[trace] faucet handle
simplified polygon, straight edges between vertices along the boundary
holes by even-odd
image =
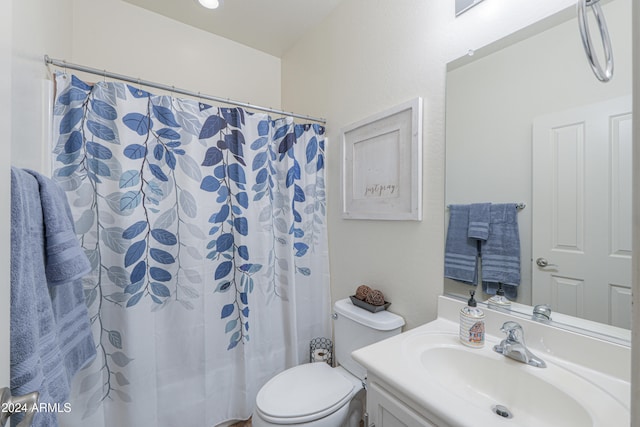
[[[551,306],[547,304],[539,304],[534,307],[532,317],[533,320],[544,321],[542,322],[551,320]]]
[[[518,323],[514,321],[506,321],[502,326],[500,330],[508,335],[506,340],[519,342],[524,343],[524,334],[522,326]]]

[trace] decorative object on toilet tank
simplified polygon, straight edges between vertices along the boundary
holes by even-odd
[[[373,290],[367,294],[365,301],[369,304],[376,306],[380,306],[384,305],[385,301],[384,299],[384,295],[381,291],[377,290]]]
[[[367,285],[362,284],[356,290],[355,295],[350,296],[353,305],[374,313],[385,310],[390,306],[390,303],[385,301],[383,293],[381,291],[373,289]]]
[[[360,285],[356,290],[355,297],[360,300],[363,301],[365,300],[367,296],[372,290],[369,286],[365,285]]]
[[[381,311],[385,311],[391,304],[390,302],[386,302],[382,305],[376,306],[366,302],[367,301],[362,301],[358,299],[354,296],[349,296],[353,304],[358,307],[373,313],[376,313]]]

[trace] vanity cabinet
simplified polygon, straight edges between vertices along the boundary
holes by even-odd
[[[410,406],[406,399],[402,398],[374,376],[370,376],[368,380],[367,395],[367,410],[369,417],[369,427],[373,426],[378,427],[439,427],[442,425],[432,422],[416,410]]]

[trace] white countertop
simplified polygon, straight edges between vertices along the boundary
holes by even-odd
[[[458,342],[459,325],[457,315],[464,303],[442,296],[439,301],[439,317],[434,321],[383,341],[352,352],[352,357],[366,368],[370,376],[374,376],[399,392],[413,404],[453,425],[468,426],[516,426],[515,420],[500,419],[488,410],[486,414],[455,407],[460,400],[445,388],[434,385],[428,374],[418,366],[416,357],[406,354],[412,350],[407,343],[412,341],[414,336],[428,334],[441,334],[448,345],[465,347]],[[492,347],[505,337],[499,329],[504,321],[515,320],[523,326],[527,345],[535,354],[547,362],[574,373],[608,393],[628,411],[630,400],[630,349],[624,346],[595,339],[523,319],[513,318],[507,314],[492,311],[486,313],[486,336],[484,349],[470,351],[490,351],[484,356],[502,358],[508,363],[515,363],[518,369],[539,369],[512,360],[493,352]],[[508,378],[501,378],[501,372],[495,372],[496,381],[508,381]],[[546,372],[535,372],[543,377],[553,374],[553,369]],[[460,366],[460,370],[474,369],[474,366]],[[555,379],[550,376],[547,380],[552,383]]]

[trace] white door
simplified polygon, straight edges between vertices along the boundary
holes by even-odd
[[[537,118],[533,124],[533,191],[532,198],[533,232],[532,253],[533,289],[532,296],[533,304],[549,303],[554,311],[626,328],[631,328],[631,208],[632,156],[631,97],[623,97]]]

